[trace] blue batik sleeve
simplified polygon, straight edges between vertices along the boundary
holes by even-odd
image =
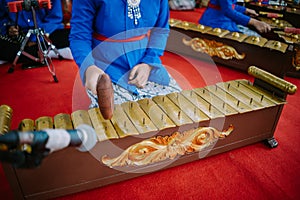
[[[225,16],[226,16],[238,24],[240,24],[246,26],[247,26],[250,20],[250,17],[244,14],[244,11],[242,11],[242,9],[236,5],[235,4],[234,8],[233,8],[231,0],[223,0],[219,1],[221,9],[221,12],[223,12]],[[241,10],[242,12],[240,12]]]
[[[81,79],[84,83],[85,79],[84,75],[86,70],[90,66],[94,64],[94,60],[91,55],[92,47],[93,19],[96,13],[95,4],[94,6],[94,1],[73,0],[72,14],[71,23],[71,30],[69,38],[70,40],[70,46],[75,62],[79,66]]]

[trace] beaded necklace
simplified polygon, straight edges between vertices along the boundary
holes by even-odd
[[[140,19],[141,18],[140,7],[139,8],[140,2],[142,0],[127,0],[128,10],[128,16],[129,18],[134,20],[134,24],[137,25],[138,23],[138,19]]]

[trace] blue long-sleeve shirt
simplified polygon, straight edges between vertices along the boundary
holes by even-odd
[[[145,63],[153,66],[148,80],[165,85],[169,84],[169,77],[167,71],[162,65],[160,58],[164,51],[169,32],[169,23],[168,25],[169,13],[168,0],[142,0],[139,5],[141,18],[137,19],[138,24],[134,24],[134,20],[128,17],[128,13],[127,0],[91,0],[87,1],[77,0],[73,0],[70,40],[70,47],[75,61],[80,68],[80,75],[84,84],[85,80],[85,72],[88,67],[95,64],[102,69],[109,75],[113,82],[118,84],[132,92],[136,92],[136,86],[127,84],[128,80],[129,72],[134,66],[140,63]],[[108,38],[119,39],[124,39],[145,34],[151,29],[150,37],[146,37],[140,40],[131,42],[104,42],[93,38],[93,33],[95,32]]]
[[[238,24],[245,26],[247,26],[250,20],[250,17],[244,14],[246,9],[245,7],[237,5],[235,0],[210,0],[210,4],[214,5],[211,7],[208,6],[199,21],[200,24],[208,26],[215,28],[220,28],[228,30],[234,32],[239,32],[237,25]]]
[[[41,8],[34,10],[36,11],[36,15],[37,23],[38,27],[42,29],[47,33],[51,34],[54,31],[58,29],[62,29],[64,28],[63,21],[63,17],[61,1],[59,0],[51,0],[52,7],[50,10],[45,8]],[[1,34],[5,35],[7,30],[6,27],[14,25],[13,26],[17,24],[20,28],[26,31],[30,28],[34,27],[34,23],[32,13],[31,11],[27,11],[23,9],[22,10],[18,12],[18,19],[16,22],[17,13],[9,12],[9,10],[7,6],[9,2],[13,2],[16,0],[1,0],[0,6],[0,18]]]

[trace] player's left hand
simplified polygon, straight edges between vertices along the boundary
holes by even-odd
[[[143,88],[146,84],[148,80],[152,67],[150,65],[143,63],[141,63],[132,68],[132,69],[129,75],[129,79],[128,84],[132,84],[137,86],[139,88]]]

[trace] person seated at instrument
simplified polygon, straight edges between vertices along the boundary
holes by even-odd
[[[75,61],[79,67],[80,76],[83,83],[91,100],[90,108],[99,106],[97,100],[97,92],[96,87],[98,78],[105,73],[109,76],[112,82],[114,93],[114,104],[120,104],[126,101],[135,101],[144,98],[150,98],[157,95],[164,95],[172,92],[181,91],[181,89],[162,64],[160,57],[163,55],[169,33],[169,9],[168,0],[156,0],[151,2],[139,0],[91,0],[87,1],[77,0],[73,0],[70,39],[70,47]]]
[[[18,51],[20,50],[22,41],[27,33],[29,29],[34,29],[34,21],[32,12],[24,9],[20,10],[17,12],[10,12],[7,4],[15,0],[0,0],[0,23],[1,27],[0,38],[0,46],[3,51],[0,54],[0,60],[4,61],[13,62],[16,56]],[[63,20],[63,16],[62,9],[61,0],[51,0],[52,9],[43,8],[39,8],[35,9],[36,15],[37,27],[42,29],[52,42],[58,50],[62,57],[66,59],[73,59],[69,46],[69,29],[64,29]],[[36,57],[38,52],[38,47],[33,33],[30,38],[25,47],[24,51]],[[27,63],[34,64],[35,62],[26,56],[21,55],[17,63]],[[59,57],[52,51],[50,51],[49,56],[52,57]]]
[[[271,26],[264,22],[255,19],[258,15],[255,10],[250,9],[240,5],[237,5],[237,0],[210,0],[205,11],[199,20],[199,23],[203,25],[209,26],[213,28],[219,28],[228,30],[232,32],[241,32],[248,35],[252,35],[259,36],[259,34],[266,33],[271,31]],[[256,29],[254,30],[251,29]]]

